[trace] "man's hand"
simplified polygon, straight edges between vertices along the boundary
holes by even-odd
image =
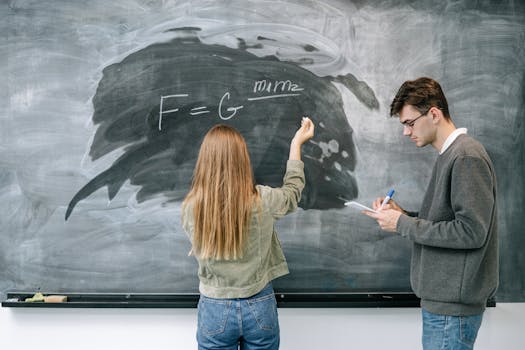
[[[366,215],[376,220],[382,230],[392,232],[396,232],[398,219],[403,213],[400,211],[392,209],[379,209],[376,213],[368,211],[363,211]]]
[[[365,214],[373,218],[377,221],[379,225],[382,230],[392,232],[396,232],[398,219],[405,212],[394,200],[390,200],[383,208],[380,207],[385,197],[381,197],[376,199],[373,203],[372,208],[378,212],[376,213],[368,211],[364,211]]]

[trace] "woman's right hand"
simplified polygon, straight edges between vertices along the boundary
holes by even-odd
[[[313,123],[310,118],[304,116],[301,122],[301,127],[297,130],[293,139],[292,140],[292,144],[295,143],[298,145],[302,145],[303,144],[314,136],[314,131],[315,127]]]
[[[289,160],[301,160],[301,145],[310,139],[314,136],[314,131],[315,127],[312,121],[308,118],[304,117],[301,122],[301,126],[296,132],[291,142]]]

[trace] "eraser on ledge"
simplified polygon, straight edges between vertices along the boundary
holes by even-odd
[[[44,302],[53,303],[67,302],[67,296],[61,295],[50,295],[44,297]]]

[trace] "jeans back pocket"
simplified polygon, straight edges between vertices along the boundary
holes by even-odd
[[[277,306],[275,296],[273,293],[254,299],[250,299],[247,301],[251,311],[259,327],[264,330],[272,330],[278,327]]]
[[[214,335],[219,334],[225,331],[226,325],[230,311],[232,307],[232,302],[229,300],[224,300],[210,299],[205,297],[201,297],[198,306],[198,326],[205,335]]]

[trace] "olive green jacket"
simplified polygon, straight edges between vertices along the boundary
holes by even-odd
[[[260,205],[254,206],[248,239],[245,246],[243,258],[235,260],[225,260],[201,259],[196,256],[198,262],[199,290],[201,294],[213,298],[244,298],[254,295],[264,288],[270,281],[289,272],[285,258],[274,225],[276,220],[293,211],[297,208],[305,182],[303,161],[298,160],[288,160],[282,188],[272,188],[267,186],[257,185],[257,190],[260,196]],[[194,227],[193,206],[190,201],[182,210],[182,225],[192,242]]]

